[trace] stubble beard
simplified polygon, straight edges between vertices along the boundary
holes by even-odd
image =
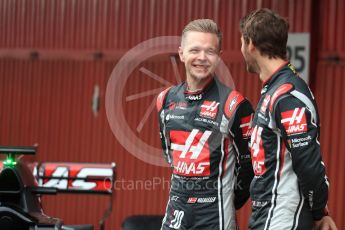
[[[256,61],[251,61],[253,62],[246,61],[246,67],[248,72],[251,73],[255,73],[259,74],[259,67]]]

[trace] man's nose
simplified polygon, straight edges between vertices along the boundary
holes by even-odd
[[[203,60],[205,60],[207,58],[206,53],[205,51],[200,51],[198,57],[198,59]]]

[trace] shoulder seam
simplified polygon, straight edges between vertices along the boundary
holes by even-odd
[[[172,87],[172,86],[164,90],[160,93],[159,94],[157,98],[156,104],[156,108],[158,112],[163,108],[164,102],[166,98],[166,96],[169,91]]]

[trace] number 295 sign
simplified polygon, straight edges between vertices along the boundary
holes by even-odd
[[[296,70],[305,81],[307,83],[309,83],[309,71],[310,49],[310,34],[308,33],[289,33],[287,45],[287,56],[290,61],[296,68]]]

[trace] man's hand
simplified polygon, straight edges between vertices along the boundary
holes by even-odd
[[[314,222],[314,225],[313,230],[337,230],[337,228],[334,221],[333,220],[330,216],[324,216],[321,220],[317,221]]]

